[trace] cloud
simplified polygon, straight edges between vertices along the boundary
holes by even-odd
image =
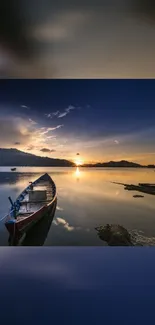
[[[58,116],[58,118],[61,118],[67,115],[69,113],[65,112],[64,113],[60,113]]]
[[[21,10],[10,10],[11,18],[17,23],[19,19],[25,25],[20,28],[12,28],[14,23],[9,26],[9,19],[4,19],[5,25],[9,27],[9,35],[6,27],[4,40],[6,44],[10,44],[12,49],[12,44],[16,43],[24,45],[24,53],[28,53],[25,50],[25,37],[19,35],[22,30],[27,32],[30,37],[29,42],[33,34],[35,39],[31,48],[36,47],[37,54],[41,48],[41,58],[36,66],[36,71],[42,66],[40,77],[53,77],[53,56],[55,56],[54,63],[60,77],[79,78],[101,78],[105,77],[112,78],[143,76],[154,75],[153,65],[154,59],[154,46],[152,42],[154,31],[151,25],[150,28],[144,18],[148,18],[154,14],[154,6],[152,0],[130,0],[124,1],[118,0],[104,1],[86,1],[73,3],[64,1],[65,7],[62,1],[57,1],[55,5],[51,0],[44,1],[44,7],[41,3],[43,2],[34,0],[28,6],[27,1],[20,1],[25,8],[24,13],[24,19],[20,19]],[[16,69],[11,73],[15,76],[26,75],[27,69],[22,70],[24,65],[19,62]],[[47,61],[48,70],[44,69],[44,61]],[[139,63],[137,62],[135,52],[140,58]],[[57,43],[53,52],[53,40]],[[33,70],[31,77],[35,76],[37,72]],[[138,14],[138,21],[135,14],[135,10]],[[13,31],[13,40],[10,36]],[[3,34],[4,25],[1,32]],[[31,24],[28,23],[30,18]],[[11,5],[13,1],[9,1]],[[69,43],[65,41],[69,39]],[[120,46],[116,46],[119,42]],[[143,40],[140,36],[143,35]],[[138,39],[138,44],[135,40]]]
[[[146,22],[154,23],[155,21],[155,2],[150,0],[151,1],[143,0],[135,0],[137,1],[133,1],[133,8],[134,14],[137,14],[138,18],[141,19],[145,19],[148,21]]]
[[[7,116],[9,117],[0,117],[0,146],[6,147],[10,147],[12,143],[12,140],[14,140],[14,143],[19,144],[19,143],[26,144],[31,141],[32,137],[32,134],[28,124],[24,119],[17,117]]]
[[[36,122],[30,119],[26,119],[21,117],[15,117],[10,115],[6,117],[0,116],[0,147],[10,148],[11,147],[16,147],[17,145],[21,145],[21,150],[31,151],[35,150],[40,151],[41,148],[46,148],[45,144],[47,139],[45,135],[49,132],[59,128],[63,126],[62,125],[58,125],[54,127],[49,128],[45,127],[38,128]]]
[[[58,218],[60,217],[56,218],[58,224],[63,224],[64,226],[67,222],[62,218]]]
[[[15,148],[20,145],[20,149],[27,152],[36,154],[41,156],[45,152],[49,153],[49,156],[56,151],[58,151],[57,141],[58,141],[55,135],[51,135],[53,131],[60,128],[64,125],[57,125],[53,127],[45,127],[37,124],[33,119],[31,124],[30,119],[24,117],[20,117],[9,115],[6,116],[0,116],[0,147],[7,148]],[[54,142],[54,144],[51,145],[51,142]]]
[[[115,144],[117,144],[118,146],[119,142],[118,140],[114,140]]]
[[[58,217],[56,219],[55,225],[59,225],[59,224],[63,226],[66,230],[71,231],[72,231],[76,228],[74,227],[69,225],[68,221],[67,223],[65,219]]]
[[[58,115],[60,112],[58,111],[51,113],[47,113],[44,115],[48,118],[53,118],[53,117]]]
[[[25,105],[21,105],[21,108],[31,109],[29,107]]]
[[[53,149],[51,149],[51,150],[47,148],[43,148],[39,150],[42,152],[47,153],[51,153],[57,151]]]
[[[62,112],[59,111],[59,110],[55,112],[51,113],[47,113],[44,115],[48,118],[52,118],[58,116],[56,117],[60,118],[64,117],[69,114],[71,110],[79,109],[79,107],[75,107],[75,106],[70,105]]]
[[[50,128],[52,127],[46,128],[44,127],[40,129],[43,130],[45,130],[39,134],[42,135],[46,134],[51,131],[53,131],[62,127],[63,127],[63,125],[59,125],[55,127]]]
[[[33,120],[30,118],[29,117],[29,122],[33,125],[37,124],[37,122]]]
[[[71,226],[70,227],[68,223],[67,222],[64,226],[64,228],[68,230],[68,231],[72,231],[75,230],[75,227]]]
[[[48,113],[50,114],[45,114],[45,116],[47,116],[49,118],[53,117],[52,116],[52,114]]]
[[[55,116],[59,114],[59,111],[57,111],[53,113],[53,116]]]
[[[45,24],[47,25],[43,25],[39,27],[34,31],[33,35],[34,37],[39,39],[40,41],[44,41],[48,42],[61,40],[68,37],[68,31],[63,28],[62,26],[54,25],[50,23]]]
[[[58,206],[55,208],[60,211],[64,211],[62,210],[64,209]]]
[[[68,112],[71,110],[73,110],[77,108],[71,105],[67,108],[66,107],[66,112],[70,113]]]
[[[53,224],[57,226],[58,224],[59,223],[55,220],[53,220]]]
[[[89,19],[90,17],[90,13],[89,15],[87,10],[87,12],[76,11],[71,11],[65,12],[67,11],[63,11],[57,15],[56,15],[41,25],[41,24],[37,26],[32,30],[32,34],[33,38],[38,40],[41,42],[47,42],[47,43],[64,41],[72,39],[75,35],[75,33],[80,27],[81,29],[81,25],[86,23]]]
[[[76,227],[69,225],[69,224],[65,219],[58,217],[57,216],[56,220],[53,221],[53,225],[54,224],[57,226],[61,225],[62,226],[68,231],[80,230],[82,228],[80,227]],[[59,207],[56,209],[62,211],[63,209]]]
[[[35,146],[31,145],[26,149],[29,151],[36,149],[35,148]]]
[[[58,117],[59,118],[65,117],[68,113],[69,115],[69,113],[71,110],[75,110],[77,108],[71,105],[69,107],[65,109],[65,111],[59,114]]]
[[[49,140],[52,139],[56,139],[56,136],[52,135],[53,136],[48,136],[45,138]]]
[[[25,149],[28,151],[36,150],[40,150],[41,152],[40,146],[38,145],[30,145]]]

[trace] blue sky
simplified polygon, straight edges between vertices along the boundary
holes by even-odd
[[[155,85],[155,80],[119,80],[116,79],[112,80],[0,80],[0,99],[1,147],[15,147],[19,149],[39,155],[64,158],[75,160],[77,151],[79,152],[81,161],[85,162],[92,161],[101,161],[126,159],[143,163],[154,163],[155,151],[154,152],[155,138],[155,97],[154,93]],[[6,131],[6,125],[10,126]]]

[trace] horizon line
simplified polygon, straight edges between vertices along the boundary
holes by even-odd
[[[143,167],[148,166],[155,166],[155,164],[154,163],[144,164],[137,163],[136,161],[127,160],[125,159],[120,159],[122,160],[117,160],[101,161],[102,160],[98,161],[99,160],[92,162],[94,161],[88,161],[82,164],[79,164],[77,167],[88,165],[102,164],[111,163],[109,162],[114,163],[126,162],[133,163],[139,165]],[[66,160],[75,164],[76,167],[76,162],[72,159],[63,158],[53,157],[45,156],[41,156],[21,150],[16,148],[11,148],[13,147],[7,148],[1,147],[0,150],[16,150],[24,153],[29,154],[33,156],[36,156],[41,158],[56,159],[62,160]]]

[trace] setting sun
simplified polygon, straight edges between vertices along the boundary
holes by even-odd
[[[80,159],[76,159],[75,162],[76,166],[79,166],[83,164],[83,161]]]

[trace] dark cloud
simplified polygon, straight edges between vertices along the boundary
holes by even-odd
[[[0,39],[1,45],[3,45],[7,48],[8,48],[14,52],[15,52],[18,57],[25,59],[31,58],[33,56],[34,52],[33,53],[34,48],[32,43],[28,37],[27,28],[23,10],[21,3],[22,3],[21,0],[1,0],[0,3]]]
[[[33,78],[44,77],[45,70],[43,61],[40,65],[41,48],[37,40],[35,41],[32,36],[31,30],[35,27],[35,18],[39,13],[38,1],[37,3],[34,1],[26,3],[29,10],[26,10],[25,4],[25,0],[1,0],[0,3],[0,71],[1,77],[28,77]],[[52,51],[50,54],[50,69],[54,68],[52,68]],[[47,1],[47,9],[49,4]],[[52,43],[50,49],[52,49]],[[51,70],[51,74],[53,74],[52,70]]]
[[[143,77],[153,77],[155,73],[154,68],[155,47],[153,41],[155,34],[149,22],[155,23],[155,5],[154,0],[85,0],[76,1],[76,2],[60,0],[56,1],[46,0],[1,0],[0,5],[0,47],[3,46],[7,52],[0,55],[5,62],[7,61],[7,54],[11,54],[11,62],[0,67],[6,77],[54,78],[52,77],[65,78],[99,78]],[[18,59],[14,60],[13,53]],[[143,23],[145,19],[149,24]],[[66,116],[64,112],[60,117]]]
[[[51,150],[47,148],[43,148],[39,150],[42,152],[47,153],[51,153],[57,151],[53,149]]]
[[[20,145],[20,142],[16,142],[13,144],[17,145]]]
[[[140,19],[144,19],[144,18],[151,23],[155,23],[155,1],[153,0],[133,0],[133,7],[134,13],[138,15]]]
[[[14,141],[19,144],[19,143],[26,144],[31,138],[31,133],[27,128],[24,120],[20,118],[6,117],[0,117],[0,145],[3,146],[10,146],[12,143],[13,139],[17,141]],[[24,129],[24,133],[23,131]]]

